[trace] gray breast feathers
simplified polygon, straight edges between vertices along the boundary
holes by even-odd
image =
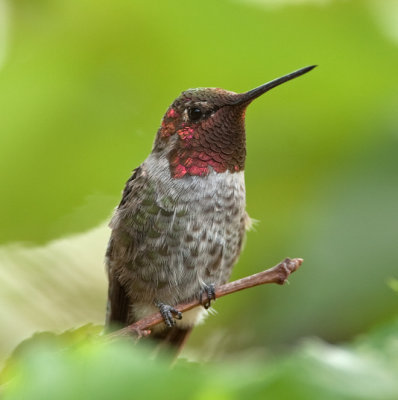
[[[228,280],[232,268],[241,250],[247,218],[245,211],[245,193],[243,172],[218,174],[214,172],[206,177],[186,177],[182,179],[172,179],[164,160],[149,159],[137,169],[126,185],[122,200],[111,222],[112,233],[108,261],[109,273],[116,276],[132,300],[152,302],[156,299],[169,304],[173,304],[193,297],[197,295],[203,283],[221,284]]]

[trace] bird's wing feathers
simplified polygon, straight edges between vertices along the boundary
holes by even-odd
[[[109,274],[109,284],[108,299],[107,312],[106,323],[108,330],[118,326],[126,326],[128,323],[129,312],[130,306],[130,301],[124,289],[120,283],[116,276]]]
[[[128,324],[129,320],[130,300],[125,290],[121,284],[114,270],[114,260],[118,257],[115,253],[114,236],[114,230],[109,241],[109,242],[106,254],[106,263],[109,283],[107,308],[106,323],[107,329],[109,330],[118,325],[124,326]],[[126,183],[121,200],[118,207],[119,210],[124,207],[129,199],[133,194],[135,190],[134,186],[134,182],[138,176],[142,173],[142,168],[138,167],[133,172],[131,176]]]

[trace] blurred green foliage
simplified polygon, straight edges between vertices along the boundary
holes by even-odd
[[[397,197],[398,103],[398,37],[394,17],[397,1],[303,1],[299,2],[204,0],[199,3],[170,0],[164,2],[83,0],[0,0],[0,185],[2,189],[0,213],[0,320],[0,355],[2,359],[18,341],[37,330],[65,329],[87,322],[102,323],[107,289],[102,261],[108,234],[105,224],[130,173],[148,154],[163,112],[178,94],[189,87],[215,86],[237,91],[247,90],[281,75],[310,64],[320,64],[313,72],[278,88],[255,102],[247,112],[248,154],[246,170],[248,212],[261,223],[249,234],[246,247],[232,278],[257,272],[287,256],[305,258],[305,264],[286,287],[255,288],[217,302],[218,317],[210,317],[204,326],[196,329],[189,343],[188,352],[200,349],[201,358],[222,358],[231,352],[254,348],[277,350],[310,334],[332,342],[347,340],[397,313],[397,294],[387,285],[398,278],[396,255],[398,227]],[[307,349],[291,356],[301,375],[307,366]],[[34,355],[27,367],[28,376],[49,357],[46,352]],[[89,363],[106,359],[108,348],[98,354],[90,347],[78,350],[87,354]],[[115,352],[131,370],[142,364],[139,355],[131,361],[119,348]],[[294,379],[289,360],[277,374],[282,381],[285,373]],[[220,380],[235,381],[242,368],[238,366]],[[257,372],[270,379],[276,372],[262,365]],[[54,356],[54,363],[75,359],[72,354]],[[203,396],[214,387],[212,381],[205,382]],[[200,377],[201,366],[192,366]]]
[[[64,333],[59,340],[36,338],[36,346],[32,346],[19,354],[2,377],[7,383],[3,388],[3,400],[25,399],[34,400],[58,399],[124,399],[139,398],[158,399],[162,398],[185,399],[262,399],[266,398],[281,399],[395,400],[398,396],[398,351],[396,334],[398,327],[398,321],[394,320],[352,345],[342,347],[332,346],[316,340],[310,340],[297,347],[290,355],[271,359],[267,363],[255,361],[247,362],[243,365],[241,360],[232,357],[229,362],[200,364],[181,359],[171,368],[167,359],[153,359],[150,347],[134,346],[126,341],[104,344],[98,340],[81,341],[84,330]],[[87,327],[87,332],[92,333],[92,327]]]

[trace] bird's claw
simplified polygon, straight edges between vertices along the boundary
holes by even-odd
[[[213,284],[206,284],[200,291],[199,298],[200,304],[206,309],[208,309],[211,305],[211,300],[216,300],[215,289],[215,285]],[[207,296],[207,300],[203,303],[203,296],[204,292]]]
[[[159,302],[156,304],[159,309],[159,311],[163,318],[165,325],[170,328],[174,326],[175,326],[176,322],[175,319],[181,320],[182,318],[182,313],[173,307],[169,305]]]

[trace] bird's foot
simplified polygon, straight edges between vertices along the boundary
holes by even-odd
[[[216,300],[215,289],[215,285],[213,284],[206,284],[200,291],[199,295],[199,299],[200,303],[205,309],[209,308],[211,304],[211,300]],[[203,294],[207,294],[207,298],[204,302],[203,300]]]
[[[170,328],[174,326],[176,323],[175,319],[181,320],[182,318],[182,313],[171,306],[160,302],[156,302],[156,305],[159,309],[159,311],[163,318],[165,325]]]

